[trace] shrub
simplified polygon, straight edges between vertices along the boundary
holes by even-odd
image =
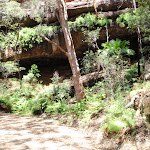
[[[86,29],[82,29],[83,34],[84,34],[85,39],[84,43],[85,41],[89,46],[93,46],[92,47],[97,49],[98,48],[97,41],[98,40],[101,28],[98,27],[97,29],[90,31]]]
[[[97,94],[100,100],[102,100],[106,98],[106,93],[107,93],[105,89],[106,84],[105,86],[106,83],[102,81],[97,82],[94,86],[93,86],[90,88],[86,88],[86,95],[89,96],[94,97],[91,95],[96,94]]]
[[[123,41],[122,41],[118,39],[116,40],[112,40],[108,43],[106,42],[102,44],[103,49],[102,52],[103,54],[103,52],[108,56],[114,56],[118,58],[116,59],[122,58],[133,55],[135,54],[134,50],[130,49],[129,48],[129,42],[125,40]]]
[[[97,68],[96,63],[96,57],[95,53],[91,50],[90,51],[86,51],[84,54],[84,58],[83,56],[81,63],[82,67],[81,72],[82,74],[86,74],[96,71],[97,70],[96,66]],[[95,67],[94,65],[95,63]]]
[[[18,67],[18,63],[16,62],[11,61],[3,62],[0,61],[0,71],[2,74],[4,78],[6,78],[10,75],[14,75],[15,73],[21,71],[21,70],[25,70],[25,68],[23,67]]]
[[[9,89],[8,91],[8,88],[5,92],[4,94],[3,92],[2,101],[5,103],[8,108],[10,108],[9,111],[11,108],[11,112],[19,114],[31,114],[31,110],[29,109],[28,104],[30,101],[31,99],[32,101],[32,97],[34,97],[32,92],[35,90],[31,87],[26,87],[28,88],[24,88],[17,90],[13,90]]]
[[[39,72],[41,71],[38,70],[38,66],[35,64],[34,63],[31,67],[31,68],[28,72],[28,74],[23,76],[23,81],[28,82],[36,82],[40,76]]]
[[[59,84],[59,82],[60,78],[58,73],[56,70],[53,75],[53,78],[51,78],[53,86],[52,84],[52,86],[49,92],[51,93],[52,97],[53,100],[58,101],[65,101],[70,98],[70,92],[71,88],[68,82],[68,80],[64,80],[62,84]]]
[[[60,101],[58,102],[49,103],[51,104],[49,105],[48,106],[45,110],[46,113],[55,114],[67,114],[69,111],[69,106],[63,102]]]
[[[132,67],[132,66],[128,69],[127,70],[125,77],[128,81],[133,82],[135,82],[137,80],[138,74],[138,68],[136,67]]]
[[[10,103],[6,100],[4,99],[2,95],[0,95],[0,110],[3,110],[7,112],[12,112],[12,107]]]
[[[43,97],[42,95],[38,95],[33,99],[31,99],[33,100],[28,103],[28,107],[30,108],[33,115],[40,115],[44,112],[47,107],[49,99],[48,97]]]
[[[98,50],[97,55],[97,59],[96,59],[98,64],[101,65],[102,68],[104,72],[104,74],[105,88],[107,92],[107,96],[112,97],[110,98],[115,99],[115,95],[114,95],[116,90],[119,90],[118,86],[119,88],[120,86],[120,93],[121,91],[125,85],[125,70],[128,66],[128,62],[126,61],[126,57],[130,57],[129,56],[134,54],[134,51],[128,48],[128,44],[130,44],[126,41],[122,41],[117,39],[116,41],[112,40],[108,43],[106,42],[101,45],[104,47],[103,50]]]
[[[106,115],[105,119],[102,126],[103,131],[105,128],[108,133],[114,131],[112,132],[117,132],[123,129],[124,128],[130,127],[134,127],[135,123],[135,110],[131,109],[124,109],[124,103],[120,100],[116,100],[118,101],[110,101],[109,103],[109,107],[108,107],[105,109]]]
[[[40,33],[48,37],[49,38],[51,38],[56,35],[58,31],[58,27],[56,26],[48,26],[44,25],[40,27],[38,26],[32,28],[30,27],[23,27],[18,31],[19,33],[19,38],[17,44],[17,45],[20,49],[21,50],[28,50],[32,48],[37,44],[39,44],[43,42],[43,38],[38,34]],[[15,45],[17,40],[17,32],[10,31],[5,35],[4,36],[1,32],[0,35],[0,39],[3,39],[0,42],[1,45],[0,50],[4,50],[7,47],[11,47],[12,49]]]

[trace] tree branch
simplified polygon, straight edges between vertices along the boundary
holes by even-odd
[[[53,44],[58,48],[64,53],[65,53],[65,54],[68,58],[68,53],[60,46],[56,43],[49,39],[45,36],[42,34],[38,34],[43,38],[49,43]]]

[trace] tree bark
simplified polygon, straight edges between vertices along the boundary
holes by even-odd
[[[138,23],[137,27],[138,41],[139,45],[138,52],[138,74],[139,78],[141,75],[140,62],[141,56],[142,46],[142,42],[141,33],[140,26]],[[133,0],[134,11],[135,10],[137,9],[136,4],[136,0]]]
[[[65,40],[68,56],[69,61],[73,75],[74,86],[75,90],[76,100],[79,101],[80,101],[80,100],[85,98],[85,94],[83,84],[81,78],[81,76],[79,66],[77,59],[75,50],[72,38],[68,25],[67,21],[68,17],[65,1],[64,3],[64,0],[58,0],[58,6],[59,16],[59,20],[63,30]]]

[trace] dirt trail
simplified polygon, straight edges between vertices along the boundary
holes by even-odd
[[[148,135],[144,127],[138,128],[138,134],[133,137],[129,136],[124,142],[120,144],[117,142],[117,138],[106,138],[100,135],[97,137],[98,134],[93,130],[83,131],[85,130],[80,131],[72,127],[68,127],[58,122],[51,119],[46,119],[34,117],[25,117],[18,115],[11,114],[0,112],[0,150],[150,150],[150,134]],[[95,127],[92,123],[89,129]]]
[[[64,126],[59,123],[59,122],[51,120],[45,120],[41,118],[33,117],[22,117],[18,115],[10,114],[8,114],[0,112],[0,150],[94,150],[98,149],[94,147],[94,141],[93,141],[87,137],[85,137],[83,133],[73,128]]]

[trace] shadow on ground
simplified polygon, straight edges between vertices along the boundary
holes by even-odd
[[[90,140],[85,138],[83,134],[73,128],[66,127],[60,124],[59,122],[51,120],[45,120],[41,118],[33,117],[22,117],[18,115],[4,113],[0,112],[0,150],[95,150],[95,149],[92,144],[92,140],[91,142]]]
[[[51,119],[46,119],[35,117],[30,117],[17,115],[6,113],[0,112],[0,150],[132,150],[136,150],[140,149],[149,150],[150,148],[150,137],[145,131],[144,127],[139,128],[138,131],[139,133],[134,136],[127,136],[123,142],[119,144],[117,141],[117,137],[107,138],[102,136],[102,134],[99,130],[94,132],[93,128],[95,129],[94,124],[91,124],[91,126],[84,130],[79,130],[72,127],[68,127],[58,122]],[[97,119],[95,123],[99,126],[99,122]],[[98,127],[95,128],[98,129]]]

